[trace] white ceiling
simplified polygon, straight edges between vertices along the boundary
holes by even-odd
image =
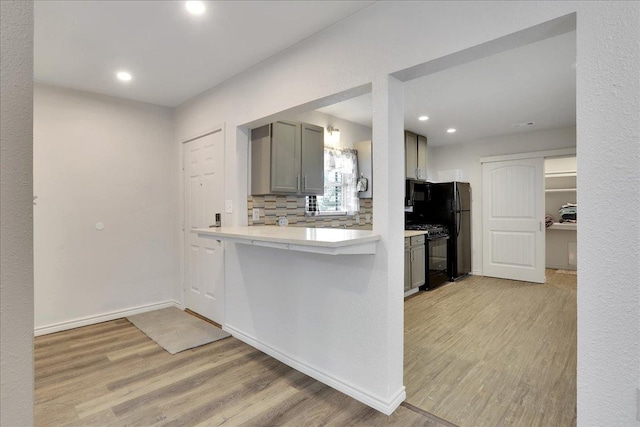
[[[575,76],[576,44],[574,31],[547,39],[410,81],[404,83],[405,111],[405,129],[427,136],[430,145],[438,146],[465,142],[474,139],[574,126],[576,122],[576,91]],[[371,94],[362,96],[323,108],[318,111],[371,127]],[[512,124],[534,121],[534,126],[513,128]],[[420,115],[427,115],[430,120],[423,122],[417,120]],[[457,132],[450,134],[445,131],[450,127],[456,128]]]
[[[172,107],[187,100],[370,5],[373,1],[224,1],[206,2],[207,10],[201,17],[187,14],[183,1],[35,1],[35,79],[41,82]],[[405,83],[405,128],[428,137],[430,145],[437,146],[468,141],[472,139],[571,126],[575,126],[575,32],[570,32],[429,75]],[[368,94],[318,110],[324,113],[371,127],[371,95]],[[132,82],[122,83],[115,78],[115,72],[123,68],[134,75]],[[533,121],[535,126],[514,128],[512,124]],[[428,122],[417,121],[419,115],[429,115]],[[456,127],[457,133],[445,133],[448,127]]]
[[[330,26],[369,5],[373,1],[224,1],[206,2],[207,10],[203,16],[193,16],[186,12],[184,1],[35,1],[35,18],[34,77],[36,81],[167,106],[176,106],[281,51]],[[129,70],[134,80],[125,84],[115,79],[115,72],[121,69]]]

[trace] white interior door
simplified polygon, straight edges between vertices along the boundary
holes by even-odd
[[[483,163],[483,274],[487,276],[541,283],[545,282],[544,188],[544,167],[543,158],[525,159]]]
[[[224,262],[222,242],[208,237],[200,237],[189,230],[196,228],[206,228],[215,224],[215,213],[224,213],[224,132],[220,129],[215,132],[186,143],[184,147],[185,243],[184,287],[186,308],[191,310],[220,324],[224,323]]]

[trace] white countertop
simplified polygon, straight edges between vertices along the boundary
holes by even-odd
[[[336,255],[341,254],[374,254],[376,242],[381,239],[379,235],[369,230],[326,228],[315,228],[268,226],[237,226],[216,228],[196,229],[190,230],[203,236],[210,236],[217,239],[252,245],[307,252],[312,252]]]

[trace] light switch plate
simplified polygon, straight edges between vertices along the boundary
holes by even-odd
[[[252,217],[253,221],[259,221],[260,217],[260,212],[259,208],[253,208],[252,213]]]
[[[226,200],[225,203],[225,213],[232,213],[233,208],[232,207],[232,200]]]

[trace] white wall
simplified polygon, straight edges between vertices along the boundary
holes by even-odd
[[[428,162],[428,180],[438,181],[438,171],[457,169],[461,170],[463,176],[462,181],[470,182],[472,190],[472,273],[481,275],[483,263],[482,218],[482,170],[480,158],[492,156],[567,148],[572,148],[576,146],[576,128],[567,128],[498,137],[478,139],[450,146],[429,147]]]
[[[0,213],[0,426],[29,426],[33,424],[33,252],[32,155],[33,109],[32,105],[33,45],[33,3],[29,1],[15,2],[1,1],[0,6],[1,57],[0,65]]]
[[[321,126],[325,129],[325,142],[328,141],[329,135],[327,128],[331,126],[336,129],[340,129],[340,142],[339,147],[352,148],[354,143],[358,142],[371,140],[372,128],[365,126],[353,122],[315,111],[311,111],[296,116],[293,120]]]
[[[247,133],[235,127],[348,89],[373,83],[374,179],[376,183],[376,229],[382,237],[370,281],[361,285],[373,303],[365,313],[371,321],[367,330],[358,330],[344,323],[330,332],[347,335],[367,334],[386,354],[372,354],[369,378],[357,377],[363,387],[373,381],[377,389],[395,390],[402,374],[402,339],[402,318],[401,285],[394,289],[394,277],[401,278],[402,182],[402,160],[395,155],[402,150],[402,135],[390,117],[397,109],[398,97],[387,76],[391,73],[468,48],[577,11],[577,77],[578,159],[581,175],[579,179],[581,214],[579,249],[582,264],[579,270],[578,421],[580,425],[635,425],[635,390],[640,382],[640,290],[637,285],[640,237],[637,214],[640,209],[638,126],[640,57],[637,43],[640,7],[637,3],[556,2],[379,2],[333,26],[330,30],[302,42],[177,108],[177,141],[197,134],[222,121],[227,123],[226,198],[232,198],[237,209],[232,221],[241,224],[246,211]],[[636,217],[636,221],[610,222],[605,226],[611,247],[603,252],[601,234],[589,235],[587,230],[600,228],[621,195],[610,187],[625,188],[627,207]],[[257,300],[230,297],[226,312],[238,314],[236,326],[252,330],[251,320],[243,315]],[[239,276],[230,277],[226,285],[240,292],[248,284]],[[349,266],[338,267],[347,273],[365,266],[367,262],[354,258]],[[362,360],[349,357],[342,362],[361,373]],[[276,324],[282,310],[272,310],[269,321]],[[603,163],[602,143],[615,144],[616,150],[606,150]],[[348,287],[347,276],[334,286]],[[617,287],[603,286],[612,282],[612,270]],[[303,312],[310,300],[296,308]],[[327,52],[331,52],[332,62],[326,61]],[[233,263],[242,263],[241,253]],[[249,277],[256,272],[247,266]],[[276,292],[284,292],[284,288],[276,286]],[[295,349],[293,339],[286,344]],[[307,263],[301,257],[293,261]],[[260,285],[273,286],[272,281]]]
[[[35,326],[39,333],[76,325],[86,319],[173,300],[178,281],[177,221],[178,215],[178,170],[175,162],[180,153],[174,141],[172,109],[110,97],[37,84],[34,92],[34,193],[37,197],[34,216],[35,244]],[[94,225],[99,222],[104,223],[104,231],[98,231]]]

